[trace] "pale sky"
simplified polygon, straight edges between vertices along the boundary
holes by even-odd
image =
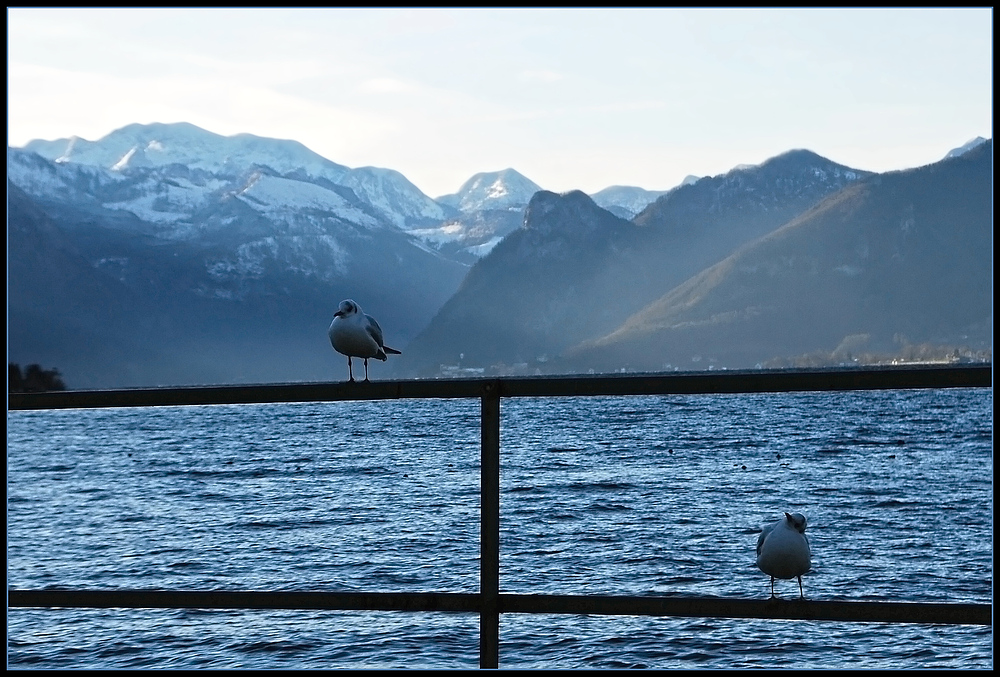
[[[992,8],[938,9],[58,9],[8,8],[8,146],[75,136],[93,141],[130,123],[188,122],[221,135],[244,133],[298,141],[328,159],[350,167],[373,166],[398,170],[431,198],[454,192],[475,173],[513,168],[547,190],[595,192],[615,184],[658,190],[673,188],[689,175],[718,175],[740,164],[755,164],[791,149],[805,148],[852,168],[881,172],[929,164],[977,136],[992,138]]]

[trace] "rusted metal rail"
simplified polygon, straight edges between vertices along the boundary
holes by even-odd
[[[306,402],[423,398],[479,398],[481,402],[481,477],[480,592],[476,594],[446,593],[356,593],[297,591],[37,590],[8,590],[8,607],[193,608],[477,612],[480,617],[480,668],[496,668],[499,664],[499,618],[502,613],[537,613],[742,618],[862,622],[922,623],[993,625],[991,604],[737,599],[705,597],[663,597],[505,594],[500,592],[500,403],[506,397],[605,396],[871,390],[969,387],[992,387],[992,364],[976,365],[918,365],[866,368],[693,372],[624,375],[281,384],[47,392],[8,394],[8,410]]]

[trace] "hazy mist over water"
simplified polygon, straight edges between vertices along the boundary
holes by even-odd
[[[988,389],[680,396],[504,399],[501,410],[501,592],[767,598],[770,580],[753,563],[759,526],[792,509],[808,516],[814,569],[803,578],[807,598],[816,599],[992,603],[992,392]],[[479,404],[476,400],[394,401],[8,412],[8,588],[477,592],[479,578]],[[257,668],[477,668],[479,616],[445,613],[13,608],[8,610],[8,666],[18,668]],[[634,617],[505,614],[500,625],[501,668],[838,668],[992,668],[991,627]],[[798,596],[796,581],[778,581],[779,597]]]

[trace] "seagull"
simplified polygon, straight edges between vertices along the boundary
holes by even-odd
[[[352,300],[348,299],[341,302],[328,331],[332,347],[338,352],[347,356],[348,361],[350,381],[354,382],[352,363],[352,357],[364,358],[365,368],[365,381],[369,381],[368,374],[368,360],[373,357],[383,361],[387,361],[387,354],[401,354],[400,351],[384,345],[382,330],[374,318],[364,313],[358,304]]]
[[[771,576],[771,597],[774,598],[774,578],[784,579],[799,578],[800,596],[804,598],[801,576],[811,569],[811,554],[808,539],[805,533],[807,518],[802,514],[785,512],[784,517],[769,525],[765,526],[758,539],[756,550],[757,556],[756,564],[763,572]]]

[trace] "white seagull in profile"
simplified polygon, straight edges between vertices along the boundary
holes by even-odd
[[[800,597],[804,597],[801,576],[811,569],[811,553],[808,540],[805,534],[807,520],[803,514],[785,512],[783,517],[771,525],[765,526],[758,539],[756,549],[757,557],[756,564],[763,572],[771,576],[771,598],[775,597],[774,590],[774,578],[788,579],[798,578],[800,590]]]
[[[352,357],[364,358],[365,370],[365,381],[369,381],[368,374],[368,359],[375,358],[383,361],[387,361],[387,354],[401,354],[400,351],[384,345],[382,331],[376,320],[363,312],[359,305],[352,300],[348,299],[341,302],[329,328],[328,333],[332,346],[338,352],[347,356],[349,369],[349,381],[354,382],[352,363]]]

